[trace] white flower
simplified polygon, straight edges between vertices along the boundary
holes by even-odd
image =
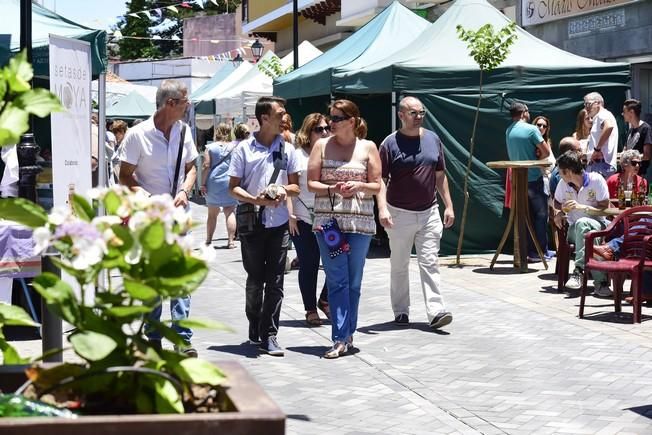
[[[93,240],[82,238],[74,239],[72,250],[76,255],[71,261],[71,265],[78,270],[83,270],[102,261],[104,255],[107,251],[106,245],[103,239],[97,239]]]
[[[198,255],[194,255],[195,257],[205,261],[206,262],[210,262],[215,259],[216,255],[215,250],[212,246],[207,246],[202,244],[200,248],[199,249],[199,253]]]
[[[92,200],[96,200],[101,198],[105,196],[107,189],[103,188],[91,188],[88,192],[87,194],[88,198]]]
[[[48,217],[48,223],[57,226],[62,224],[71,216],[70,209],[66,207],[59,206],[52,209]]]
[[[125,255],[125,261],[129,264],[136,264],[140,261],[142,253],[142,246],[136,241],[134,241],[134,243],[130,250]]]
[[[34,255],[38,255],[46,250],[49,245],[50,239],[52,235],[47,227],[38,227],[33,231],[34,249]]]
[[[191,223],[191,217],[190,213],[185,211],[183,207],[176,207],[173,213],[173,218],[176,223],[178,223],[182,230],[190,227]]]
[[[116,212],[116,213],[120,218],[124,218],[128,217],[131,213],[131,208],[130,208],[128,203],[123,202],[118,208]]]
[[[99,227],[110,226],[118,224],[118,225],[122,223],[122,219],[120,217],[113,215],[109,215],[105,216],[100,216],[93,218],[92,222],[91,222],[94,226]]]
[[[128,226],[131,231],[138,231],[142,229],[148,225],[151,221],[151,220],[147,213],[143,211],[138,211],[133,214],[129,220]]]

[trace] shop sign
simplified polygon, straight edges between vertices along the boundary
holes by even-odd
[[[620,8],[584,17],[580,17],[569,20],[568,25],[568,33],[570,38],[585,35],[595,31],[605,31],[613,29],[625,27],[625,12],[623,8]]]
[[[528,26],[535,25],[551,21],[558,20],[602,10],[638,1],[639,0],[521,0],[522,20],[522,26]]]

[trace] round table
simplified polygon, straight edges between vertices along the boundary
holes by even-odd
[[[498,247],[490,265],[492,271],[498,257],[502,250],[510,232],[514,232],[514,255],[513,266],[523,272],[528,271],[527,252],[527,230],[533,241],[539,256],[547,270],[548,266],[543,251],[536,238],[529,213],[528,200],[528,170],[534,168],[545,168],[551,166],[550,161],[545,160],[511,161],[498,161],[486,162],[487,166],[493,169],[512,169],[510,212],[507,225]]]

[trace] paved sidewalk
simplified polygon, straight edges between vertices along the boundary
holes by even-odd
[[[511,269],[511,257],[502,256],[495,272],[487,270],[491,255],[464,258],[464,268],[452,267],[453,259],[444,259],[442,267],[443,292],[455,321],[441,332],[432,332],[427,325],[415,259],[411,269],[412,324],[410,328],[395,328],[389,300],[389,259],[369,258],[365,269],[358,330],[354,340],[359,352],[336,360],[326,360],[321,357],[330,345],[330,326],[307,328],[295,271],[287,274],[279,340],[287,349],[284,359],[263,355],[246,343],[247,324],[244,312],[244,276],[239,249],[223,249],[225,238],[215,239],[217,257],[212,263],[209,278],[193,297],[192,316],[220,320],[237,329],[235,333],[196,330],[194,343],[202,356],[213,361],[233,359],[242,363],[288,415],[287,434],[359,434],[384,433],[407,434],[502,434],[563,433],[586,434],[652,434],[652,309],[643,308],[644,323],[630,325],[631,307],[624,305],[621,317],[614,314],[612,300],[588,297],[587,319],[577,319],[578,294],[557,293],[553,261],[548,272],[540,265],[533,265],[529,274],[514,274]],[[193,213],[200,222],[205,218],[205,208],[193,205]],[[197,246],[205,240],[202,228],[194,232]],[[35,342],[20,343],[21,350],[35,347]],[[217,234],[223,236],[223,223],[220,217]]]

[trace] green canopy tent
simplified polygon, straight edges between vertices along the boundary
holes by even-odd
[[[372,63],[398,52],[413,42],[418,35],[428,27],[429,22],[420,17],[397,1],[394,1],[379,14],[343,41],[323,54],[294,71],[278,78],[274,83],[274,94],[289,99],[287,109],[299,123],[310,112],[324,112],[331,98],[332,90],[331,81],[332,73],[335,68],[353,63],[361,65]],[[354,98],[370,126],[391,122],[390,115],[377,109],[391,103],[388,96],[371,97],[359,96]],[[374,139],[378,131],[372,128],[369,136]]]
[[[92,29],[73,22],[43,7],[36,3],[32,3],[32,30],[33,64],[36,76],[48,78],[49,74],[49,58],[48,47],[50,34],[87,41],[91,44],[92,72],[94,79],[106,70],[107,62],[106,44],[107,38],[106,31]],[[11,35],[6,39],[8,43],[0,45],[0,65],[5,65],[12,56],[20,50],[20,0],[0,0],[0,9],[3,15],[3,23],[0,29],[0,35]]]
[[[132,92],[123,97],[114,105],[108,108],[107,109],[106,117],[110,118],[126,120],[145,119],[150,117],[155,112],[156,108],[155,104],[147,100],[146,98],[136,91],[132,91]]]
[[[507,108],[514,99],[528,103],[532,117],[545,114],[551,121],[554,149],[560,138],[573,132],[577,112],[582,108],[582,96],[591,91],[599,91],[613,112],[619,114],[629,83],[629,68],[627,64],[605,63],[570,54],[540,40],[518,28],[518,37],[508,57],[499,69],[484,75],[483,97],[470,184],[470,205],[464,247],[466,253],[488,251],[496,248],[505,224],[506,214],[503,209],[504,191],[504,171],[493,171],[484,164],[488,161],[506,159],[505,130],[510,121]],[[370,94],[388,95],[393,92],[418,96],[423,102],[428,112],[425,124],[439,134],[446,148],[447,170],[455,208],[460,215],[463,202],[462,189],[469,142],[478,94],[479,70],[463,42],[457,38],[456,25],[475,30],[488,22],[498,29],[510,23],[506,17],[484,0],[457,0],[440,18],[399,54],[390,56],[374,64],[347,65],[335,69],[332,79],[334,93],[347,95]],[[442,247],[443,254],[455,252],[459,228],[459,219],[454,228],[445,232]],[[383,125],[370,125],[370,129],[383,129]]]

